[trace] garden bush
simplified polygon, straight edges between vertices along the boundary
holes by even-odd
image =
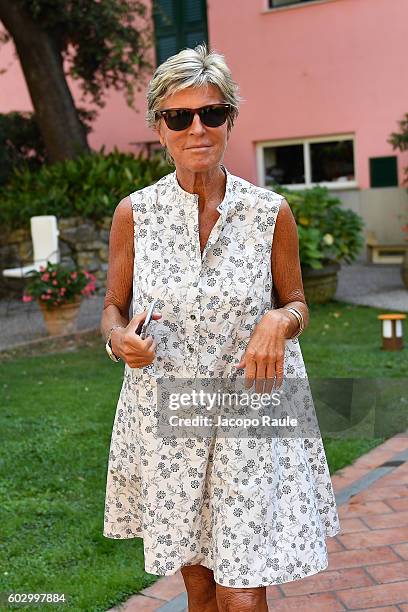
[[[280,194],[285,196],[294,215],[298,228],[300,260],[303,268],[312,268],[317,269],[334,262],[343,262],[350,263],[355,260],[364,244],[363,233],[364,221],[358,214],[349,209],[343,208],[340,199],[332,195],[328,188],[319,185],[309,189],[293,191],[276,184],[272,188]]]
[[[100,151],[82,155],[75,159],[44,166],[34,171],[27,167],[15,170],[7,184],[0,188],[0,224],[9,229],[29,227],[30,216],[52,214],[60,218],[79,216],[99,221],[105,216],[111,216],[119,201],[128,194],[154,183],[175,168],[166,163],[160,154],[150,159],[128,153],[119,152],[116,148],[112,153],[105,154],[103,146]]]

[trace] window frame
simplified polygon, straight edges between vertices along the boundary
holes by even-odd
[[[298,2],[284,6],[274,7],[269,7],[269,0],[263,0],[263,8],[262,13],[272,13],[276,11],[289,10],[311,6],[330,3],[340,1],[342,0],[312,0],[309,2]]]
[[[273,189],[265,184],[264,148],[275,147],[283,145],[296,145],[303,144],[303,154],[306,183],[301,183],[283,184],[282,187],[289,190],[305,190],[318,185],[326,187],[330,190],[341,190],[354,189],[358,188],[358,179],[356,159],[356,139],[354,134],[343,134],[339,135],[335,135],[308,138],[262,141],[256,143],[256,160],[259,185],[265,188]],[[347,140],[351,140],[353,144],[354,172],[355,177],[354,181],[342,182],[330,182],[326,181],[317,183],[311,181],[311,168],[310,143],[316,143],[329,142],[334,140],[338,141]]]

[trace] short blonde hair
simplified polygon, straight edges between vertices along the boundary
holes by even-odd
[[[203,43],[193,48],[187,48],[170,57],[157,68],[147,88],[147,99],[148,109],[146,115],[146,120],[150,128],[157,128],[160,119],[157,115],[165,98],[187,87],[198,87],[211,85],[218,86],[224,101],[232,106],[226,124],[229,133],[239,112],[239,106],[243,99],[238,95],[239,86],[234,81],[223,55],[216,52],[207,50],[207,45]],[[166,157],[169,162],[174,162],[166,148]]]

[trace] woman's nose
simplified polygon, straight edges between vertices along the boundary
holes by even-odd
[[[199,116],[197,112],[193,117],[193,121],[190,127],[190,133],[195,133],[193,134],[201,133],[205,131],[205,128],[201,121]]]

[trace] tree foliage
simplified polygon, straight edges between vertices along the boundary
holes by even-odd
[[[393,150],[398,149],[402,152],[408,150],[408,113],[405,114],[402,120],[398,121],[400,131],[391,133],[390,137],[387,141],[393,146]],[[404,168],[405,176],[405,182],[408,186],[408,167]]]
[[[52,37],[63,60],[66,74],[78,81],[85,97],[89,96],[93,103],[100,107],[104,106],[106,89],[112,88],[125,91],[127,103],[133,108],[135,87],[139,84],[145,70],[152,69],[147,57],[152,38],[150,21],[147,17],[147,6],[140,0],[0,0],[0,3],[15,2],[19,3],[35,22]],[[8,41],[12,36],[6,30],[1,37],[2,42]]]

